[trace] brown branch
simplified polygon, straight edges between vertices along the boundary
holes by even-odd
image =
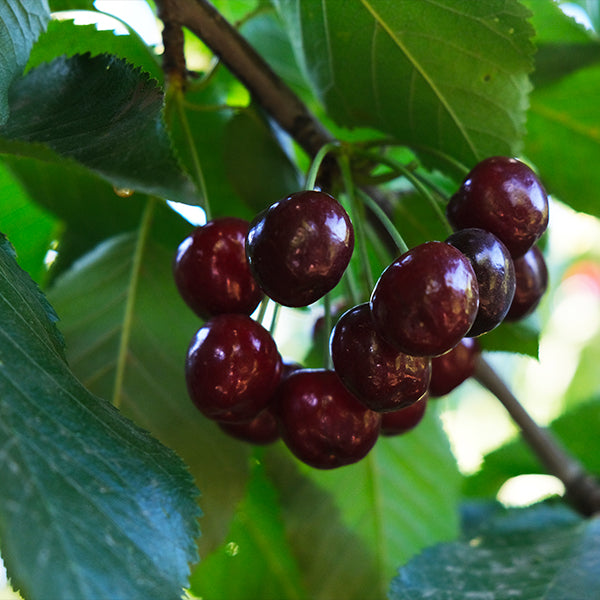
[[[182,26],[178,22],[173,9],[172,2],[157,2],[158,14],[163,23],[162,39],[164,48],[162,67],[168,82],[184,88],[187,77],[187,70],[184,52],[184,38]]]
[[[586,472],[582,465],[562,447],[550,432],[540,427],[531,417],[508,388],[506,384],[490,365],[484,359],[479,358],[475,374],[476,380],[498,398],[520,429],[523,437],[547,471],[561,480],[565,487],[567,500],[577,511],[586,516],[600,512],[600,484]]]
[[[292,90],[279,78],[265,61],[232,25],[206,0],[156,0],[161,14],[166,14],[180,26],[184,26],[196,35],[218,56],[221,61],[248,90],[254,98],[273,119],[300,145],[309,156],[313,157],[323,145],[334,140],[331,135]]]

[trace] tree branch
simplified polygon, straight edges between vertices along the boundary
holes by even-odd
[[[521,430],[523,437],[549,473],[560,479],[565,487],[567,500],[579,513],[589,516],[600,511],[600,485],[594,478],[587,474],[582,465],[564,449],[548,431],[540,427],[531,417],[508,388],[506,384],[488,363],[480,357],[477,364],[475,375],[476,380],[499,399]]]
[[[222,15],[206,0],[156,0],[160,13],[169,15],[180,26],[184,26],[196,35],[219,57],[222,62],[247,89],[268,114],[299,144],[309,156],[314,157],[320,148],[334,139],[296,94],[280,79],[256,51]]]

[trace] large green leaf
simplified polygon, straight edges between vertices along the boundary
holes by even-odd
[[[373,127],[414,148],[427,148],[446,153],[469,165],[486,156],[494,154],[513,154],[519,150],[527,106],[533,30],[527,20],[528,11],[515,0],[460,0],[424,1],[351,0],[344,2],[329,0],[317,3],[294,0],[273,0],[287,25],[299,62],[330,115],[340,124],[351,127]]]
[[[93,173],[71,161],[45,162],[24,157],[5,155],[4,161],[29,195],[37,204],[60,219],[64,229],[59,238],[59,254],[50,274],[54,275],[68,267],[74,260],[90,250],[106,238],[122,232],[134,230],[138,227],[148,199],[147,194],[137,193],[128,198],[118,197],[113,186]],[[156,239],[165,244],[174,247],[186,236],[190,225],[174,212],[161,205],[157,208],[160,213],[154,233]]]
[[[200,546],[202,555],[219,544],[225,535],[236,503],[243,494],[248,471],[248,449],[225,436],[214,423],[209,422],[195,409],[187,395],[184,374],[185,355],[190,341],[200,323],[179,297],[172,279],[171,265],[173,252],[148,239],[150,215],[146,212],[146,217],[137,232],[111,238],[83,258],[57,280],[49,295],[61,318],[70,362],[75,373],[89,389],[98,394],[113,398],[123,412],[176,451],[186,461],[203,492],[202,507],[206,516]]]
[[[13,85],[10,92],[11,117],[1,130],[0,152],[18,154],[46,160],[56,160],[56,154],[74,159],[120,188],[127,188],[194,204],[198,198],[193,185],[174,157],[162,118],[163,93],[149,76],[122,60],[108,55],[92,57],[88,55],[77,55],[69,58],[61,57],[30,71]]]
[[[72,20],[52,20],[48,25],[47,29],[40,37],[30,53],[27,69],[33,68],[58,57],[89,53],[93,56],[106,53],[122,58],[151,75],[159,81],[162,81],[162,72],[156,56],[146,44],[134,32],[127,35],[117,35],[111,30],[98,30],[95,25],[76,25]]]
[[[578,70],[552,83],[537,89],[532,95],[527,127],[526,154],[538,167],[542,179],[549,192],[558,196],[560,200],[577,210],[600,216],[600,204],[597,200],[596,193],[600,186],[600,174],[597,169],[585,167],[600,160],[600,114],[598,110],[598,91],[600,87],[600,64]]]
[[[506,600],[517,598],[524,600],[563,600],[567,599],[590,600],[597,598],[600,587],[600,519],[583,520],[563,507],[539,505],[529,508],[497,513],[462,541],[439,545],[425,551],[400,570],[391,587],[389,600],[423,600],[427,598],[450,600],[463,600],[467,598]]]
[[[277,491],[265,473],[264,466],[257,460],[253,468],[246,495],[237,510],[224,544],[202,562],[191,578],[191,591],[197,596],[209,599],[226,598],[230,600],[300,600],[308,597],[304,589],[298,565],[291,552],[284,527]]]
[[[545,471],[528,446],[520,439],[515,439],[486,455],[481,469],[465,481],[465,492],[470,495],[485,496],[495,496],[500,488],[509,478],[520,475],[545,473]],[[600,473],[600,445],[598,435],[600,428],[600,400],[598,398],[574,408],[551,423],[550,429],[567,450],[582,463],[590,473]]]
[[[7,121],[9,115],[8,90],[13,82],[22,72],[27,62],[32,47],[40,34],[45,28],[50,18],[50,14],[45,0],[4,0],[0,5],[0,126]]]
[[[16,265],[11,245],[4,239],[0,245],[0,318],[3,326],[0,335],[0,440],[0,535],[3,558],[13,583],[28,600],[52,598],[90,600],[101,598],[128,599],[178,599],[188,576],[188,563],[194,559],[198,510],[195,498],[197,492],[186,468],[174,454],[117,412],[113,406],[88,392],[73,375],[63,357],[62,339],[55,326],[56,314],[25,272]]]
[[[59,234],[57,221],[49,213],[32,202],[23,188],[4,165],[0,162],[0,229],[10,240],[16,251],[18,263],[41,286],[47,277],[47,270],[44,261],[53,241]]]
[[[329,471],[320,471],[300,465],[300,473],[294,473],[289,464],[276,454],[265,456],[265,464],[279,492],[292,550],[298,561],[311,598],[325,600],[332,598],[364,599],[366,589],[370,590],[370,599],[383,598],[396,566],[423,548],[436,542],[453,538],[458,530],[457,514],[459,479],[455,462],[450,453],[447,440],[432,411],[415,430],[401,437],[380,439],[369,455],[357,464]]]

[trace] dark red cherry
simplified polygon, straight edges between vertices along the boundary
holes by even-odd
[[[426,411],[428,399],[427,393],[421,399],[409,406],[393,412],[382,413],[381,434],[385,436],[393,436],[403,434],[415,428],[422,419]]]
[[[394,411],[414,403],[427,392],[430,376],[430,359],[426,357],[416,357],[405,354],[397,350],[376,331],[369,305],[365,303],[352,308],[341,316],[333,330],[330,341],[331,356],[335,370],[346,387],[367,407],[378,412]]]
[[[481,349],[478,341],[473,338],[464,338],[457,346],[445,354],[431,359],[431,379],[429,388],[430,395],[437,397],[445,395],[449,393],[467,379],[472,376],[475,370],[477,358],[481,353]]]
[[[513,258],[521,256],[535,243],[546,229],[548,222],[548,201],[546,191],[536,175],[527,165],[513,158],[503,157],[492,157],[482,161],[473,168],[447,206],[447,217],[456,230],[472,227],[482,228],[496,235],[507,247]]]
[[[338,284],[350,260],[354,245],[354,236],[352,224],[344,208],[331,195],[318,191],[303,191],[291,195],[274,204],[257,216],[250,226],[246,241],[246,250],[252,271],[261,288],[269,297],[283,305],[296,307],[309,305],[323,296]]]
[[[269,406],[248,422],[240,423],[229,423],[219,422],[218,425],[223,431],[232,437],[252,444],[263,445],[271,444],[279,439],[279,428],[277,420]]]
[[[544,257],[540,249],[536,245],[522,257],[514,261],[516,277],[516,289],[514,298],[510,308],[506,316],[506,320],[518,320],[532,313],[538,305],[548,286],[548,271]]]
[[[515,272],[512,258],[507,248],[497,237],[485,230],[476,228],[461,229],[448,237],[446,242],[458,248],[470,261],[476,275],[479,289],[479,306],[476,318],[470,330],[466,335],[474,337],[492,330],[502,322],[511,305],[515,291]]]
[[[224,217],[209,222],[205,225],[197,228],[179,244],[174,260],[173,269],[175,282],[181,296],[194,312],[204,319],[217,314],[230,313],[240,313],[250,315],[262,300],[263,294],[251,273],[245,253],[245,240],[249,225],[248,221],[232,217]]]
[[[376,328],[385,339],[400,351],[413,356],[433,356],[442,354],[455,346],[470,329],[475,319],[478,308],[478,285],[474,271],[468,258],[455,247],[442,242],[428,242],[413,248],[398,258],[384,270],[374,288],[370,302]]]
[[[276,408],[281,437],[291,451],[298,459],[315,468],[330,469],[357,462],[365,456],[376,442],[380,429],[381,415],[366,408],[346,389],[334,371],[323,369],[315,370],[297,370],[287,377],[279,386],[276,396]]]
[[[227,314],[214,316],[198,330],[189,346],[185,368],[186,380],[190,398],[202,413],[209,418],[225,422],[242,422],[252,420],[268,405],[281,378],[282,362],[273,338],[261,325],[246,315]]]

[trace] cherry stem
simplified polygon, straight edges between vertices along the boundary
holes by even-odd
[[[358,244],[360,260],[361,273],[363,282],[369,291],[373,289],[374,285],[374,279],[369,260],[364,223],[365,219],[363,208],[356,200],[356,189],[353,180],[348,156],[344,154],[338,157],[338,162],[343,181],[346,194],[348,198],[354,227]]]
[[[339,151],[340,145],[338,141],[333,141],[323,145],[318,151],[314,157],[307,172],[305,183],[305,189],[310,190],[315,188],[319,171],[324,161],[329,154]]]
[[[409,248],[405,241],[391,220],[382,208],[373,199],[370,195],[359,189],[358,188],[358,193],[363,201],[375,215],[382,224],[396,245],[400,253],[405,253]]]
[[[323,299],[324,309],[324,328],[325,336],[324,334],[323,354],[326,360],[326,368],[331,369],[333,368],[333,364],[331,354],[329,348],[329,340],[332,328],[332,310],[330,294],[326,294]]]
[[[261,302],[258,314],[256,318],[256,321],[262,325],[264,321],[270,300],[270,298],[269,297],[265,295]]]
[[[474,377],[480,384],[491,392],[504,406],[521,431],[523,437],[542,464],[547,469],[548,473],[560,479],[565,488],[567,501],[580,513],[585,516],[590,516],[600,511],[600,484],[586,472],[582,465],[564,449],[549,431],[540,427],[519,402],[503,380],[487,361],[479,356]]]

